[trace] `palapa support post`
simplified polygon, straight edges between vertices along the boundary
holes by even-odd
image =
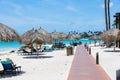
[[[96,64],[99,64],[99,53],[97,51],[96,56]]]

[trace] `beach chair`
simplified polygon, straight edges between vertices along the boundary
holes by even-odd
[[[4,71],[2,72],[6,73],[10,72],[8,73],[15,73],[15,75],[17,71],[20,72],[21,72],[21,66],[12,65],[14,64],[10,61],[1,61],[2,67],[3,65]]]
[[[56,48],[52,48],[55,50],[60,50],[60,48],[54,47]]]
[[[45,49],[43,49],[47,52],[52,51],[52,48],[48,47],[50,46],[45,46]]]
[[[34,48],[32,48],[31,51],[32,53],[36,53],[38,51]]]
[[[22,49],[22,54],[31,54],[32,53],[31,50]]]
[[[45,50],[45,46],[40,46],[42,47],[37,50],[40,52],[44,52]]]

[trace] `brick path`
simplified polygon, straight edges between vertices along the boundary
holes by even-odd
[[[101,66],[96,64],[95,59],[91,56],[93,55],[89,55],[87,51],[83,45],[79,46],[77,46],[76,51],[72,64],[68,77],[68,80],[112,80],[110,78],[102,68]]]

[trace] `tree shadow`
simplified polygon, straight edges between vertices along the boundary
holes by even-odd
[[[5,78],[11,78],[17,76],[21,76],[21,75],[26,73],[23,71],[19,71],[21,72],[16,72],[12,73],[12,72],[0,73],[0,79]]]

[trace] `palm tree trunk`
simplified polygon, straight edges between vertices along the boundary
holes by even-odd
[[[104,0],[104,4],[105,12],[105,21],[106,27],[106,31],[110,29],[110,0]],[[110,47],[110,43],[111,42],[107,41],[107,45],[105,46]]]
[[[108,17],[107,12],[107,0],[104,0],[104,6],[105,10],[104,8],[105,12],[105,20],[106,28],[106,32],[108,29],[108,20],[107,15]]]
[[[109,30],[111,25],[110,18],[110,0],[108,0],[108,28]]]

